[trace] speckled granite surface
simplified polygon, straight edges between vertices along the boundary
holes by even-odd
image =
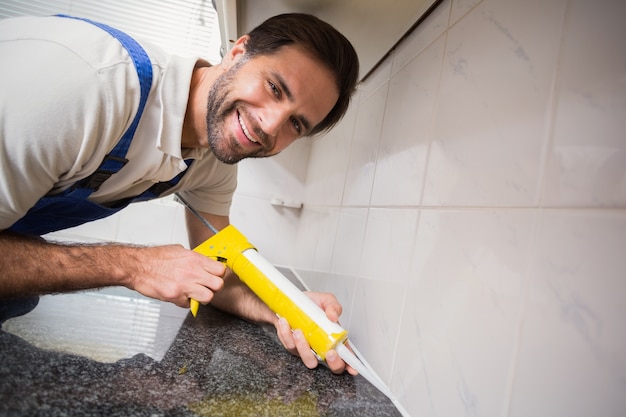
[[[0,416],[306,416],[400,416],[390,401],[360,376],[334,375],[323,366],[311,371],[281,347],[271,332],[208,307],[202,307],[197,318],[187,317],[162,360],[156,361],[142,353],[110,363],[99,362],[83,356],[39,348],[12,334],[0,330]]]

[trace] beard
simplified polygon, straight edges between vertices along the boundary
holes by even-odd
[[[245,60],[241,60],[228,70],[219,76],[212,86],[208,96],[207,111],[206,119],[207,125],[207,134],[209,147],[218,160],[227,164],[235,164],[245,158],[250,157],[256,157],[255,153],[246,152],[236,139],[226,136],[224,127],[227,116],[237,111],[239,102],[229,98],[230,89],[230,85],[235,78],[238,72]]]

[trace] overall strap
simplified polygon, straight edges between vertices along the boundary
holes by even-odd
[[[119,41],[129,54],[136,68],[140,84],[140,100],[137,112],[131,124],[120,140],[108,155],[107,154],[97,170],[88,177],[80,181],[73,186],[74,191],[86,198],[93,192],[98,190],[102,184],[112,175],[120,170],[128,161],[126,155],[145,107],[152,83],[152,65],[150,59],[144,49],[133,38],[121,31],[104,24],[87,19],[60,14],[57,17],[67,18],[85,21],[98,27],[105,31]]]
[[[154,199],[160,197],[163,193],[177,185],[183,177],[188,171],[194,159],[188,159],[184,161],[188,167],[183,171],[170,180],[156,183],[147,190],[141,194],[135,197],[129,200],[133,202],[137,202],[144,201]]]

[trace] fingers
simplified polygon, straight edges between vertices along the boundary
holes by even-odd
[[[288,323],[284,318],[279,318],[277,325],[277,333],[280,341],[287,350],[294,355],[299,356],[306,367],[310,369],[317,367],[319,363],[319,359],[312,350],[302,331],[298,329],[292,330]],[[336,374],[340,374],[347,371],[352,375],[358,374],[354,369],[348,366],[338,355],[335,350],[331,350],[326,353],[325,361],[330,371]]]
[[[279,338],[287,350],[295,355],[299,355],[305,366],[311,369],[315,368],[319,362],[318,358],[312,350],[302,331],[298,329],[292,331],[288,323],[284,318],[279,318],[277,326],[278,334]],[[318,306],[324,310],[330,321],[337,322],[342,311],[342,306],[334,295],[330,293],[306,292],[307,296],[311,298]],[[347,370],[351,375],[356,375],[356,371],[347,365],[337,354],[334,350],[330,350],[326,355],[325,361],[331,371],[336,374],[340,374]]]
[[[223,278],[226,272],[226,265],[216,260],[201,255],[204,260],[203,267],[207,272],[213,275]]]
[[[280,341],[282,343],[286,350],[295,355],[296,355],[297,350],[295,345],[295,341],[293,337],[291,328],[288,323],[286,319],[281,317],[277,322],[276,326],[277,330],[277,334]]]
[[[333,322],[337,322],[342,312],[342,306],[334,295],[330,293],[306,292],[307,296],[310,298],[324,310],[328,318]]]
[[[331,371],[336,374],[340,374],[347,370],[352,374],[349,370],[352,370],[338,355],[335,350],[329,350],[326,354],[326,363]]]
[[[276,326],[279,339],[285,348],[294,355],[299,356],[306,367],[310,369],[313,369],[318,366],[319,362],[317,357],[312,350],[302,331],[298,329],[294,330],[293,331],[285,318],[280,318]]]
[[[200,267],[202,268],[201,272],[192,278],[194,284],[186,294],[187,298],[192,298],[203,304],[209,303],[213,298],[214,294],[222,289],[224,285],[224,277],[226,273],[226,266],[220,262],[211,259],[201,255]]]
[[[295,343],[297,351],[302,361],[307,368],[312,369],[316,368],[319,363],[318,357],[314,354],[310,346],[303,333],[300,329],[293,330],[293,336]]]

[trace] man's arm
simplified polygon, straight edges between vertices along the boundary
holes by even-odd
[[[272,324],[276,327],[278,336],[285,348],[293,354],[298,355],[308,368],[315,368],[318,364],[318,359],[313,353],[301,330],[292,330],[286,320],[279,318],[228,268],[224,278],[224,288],[216,294],[210,304],[224,311],[256,322]],[[187,209],[186,214],[186,222],[191,246],[196,247],[214,234],[192,214]],[[341,314],[341,306],[333,294],[312,292],[308,294],[326,313],[329,318],[336,322]],[[347,364],[332,351],[327,353],[326,362],[333,373],[343,373]],[[221,230],[229,224],[228,217],[203,212],[199,213],[212,224],[216,229]],[[354,370],[348,367],[349,373],[356,374]]]
[[[215,292],[221,289],[223,282],[221,278],[226,270],[223,266],[179,245],[148,247],[112,244],[91,245],[81,244],[72,245],[47,242],[43,239],[2,231],[0,235],[0,271],[0,298],[4,298],[73,291],[119,285],[128,287],[150,297],[174,303],[182,307],[188,307],[190,297],[206,303],[211,300]]]

